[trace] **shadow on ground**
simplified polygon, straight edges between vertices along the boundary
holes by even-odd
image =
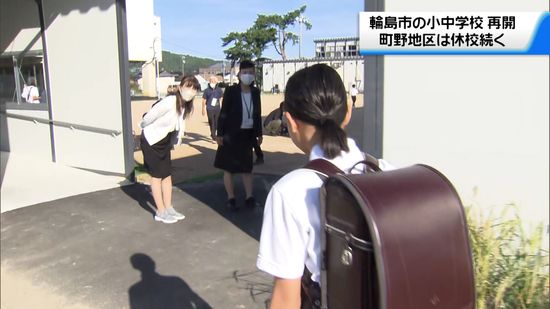
[[[277,181],[279,177],[274,175],[257,175],[254,178],[254,185],[253,194],[257,201],[258,205],[253,208],[249,208],[245,207],[244,202],[245,196],[242,182],[239,176],[234,177],[235,181],[235,190],[238,210],[231,211],[225,207],[226,195],[222,179],[217,179],[209,182],[208,187],[201,183],[192,183],[177,185],[182,191],[195,198],[227,220],[254,239],[258,241],[260,237],[263,214],[263,207],[268,193],[272,185]]]
[[[245,197],[245,193],[241,175],[233,175],[238,211],[231,211],[227,209],[225,203],[227,199],[227,195],[223,184],[222,171],[215,169],[215,173],[197,178],[175,185],[184,192],[195,198],[219,214],[253,238],[259,240],[263,215],[263,207],[269,191],[273,185],[284,173],[304,165],[306,161],[305,155],[299,154],[291,154],[280,152],[270,152],[264,151],[264,155],[266,163],[254,167],[254,171],[253,194],[256,199],[258,205],[253,208],[246,208],[244,204]],[[178,159],[173,162],[175,173],[181,172],[181,169],[192,168],[194,164],[198,164],[197,160],[209,160],[213,163],[216,151],[208,148],[196,145],[190,145],[201,153],[200,155]],[[272,170],[280,171],[280,174],[269,174],[265,171],[274,171]],[[203,184],[208,180],[208,185]]]
[[[155,263],[152,258],[145,254],[140,253],[136,253],[129,258],[133,268],[141,272],[141,280],[132,285],[128,290],[130,309],[145,309],[162,308],[166,309],[187,308],[211,309],[212,307],[191,289],[185,281],[176,276],[164,276],[157,273],[155,269]]]

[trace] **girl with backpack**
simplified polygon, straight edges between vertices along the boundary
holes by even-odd
[[[154,104],[144,116],[139,126],[142,128],[141,145],[145,166],[151,176],[151,189],[156,208],[155,220],[165,223],[173,223],[186,217],[174,209],[172,205],[171,157],[170,152],[173,145],[180,145],[184,135],[185,121],[193,110],[193,100],[200,87],[198,80],[192,74],[183,77],[176,91]]]
[[[316,308],[312,303],[304,304],[310,300],[301,298],[301,281],[303,274],[318,287],[320,280],[321,262],[320,191],[323,181],[314,171],[302,168],[293,171],[284,176],[272,187],[266,201],[257,264],[259,269],[273,275],[275,279],[271,304],[271,308]],[[354,173],[363,173],[362,166],[354,167],[357,162],[364,160],[364,155],[353,140],[347,137],[344,127],[350,122],[352,106],[347,104],[347,95],[344,85],[337,72],[332,68],[323,64],[317,64],[298,71],[289,79],[286,87],[284,103],[284,116],[287,120],[289,134],[294,144],[308,156],[309,160],[324,159],[332,163],[343,171]]]

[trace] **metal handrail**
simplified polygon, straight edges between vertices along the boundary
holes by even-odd
[[[109,135],[115,137],[121,134],[123,131],[107,129],[84,125],[77,124],[66,122],[46,119],[22,115],[15,114],[1,111],[0,114],[4,114],[8,117],[13,118],[30,121],[37,123],[52,124],[56,126],[64,127],[69,128],[72,130],[80,130]]]

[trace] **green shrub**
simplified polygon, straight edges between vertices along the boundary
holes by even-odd
[[[549,291],[549,258],[548,251],[544,249],[545,236],[546,232],[542,224],[538,225],[535,229],[528,233],[525,232],[525,228],[517,213],[516,205],[507,205],[495,216],[495,207],[486,213],[481,212],[476,206],[466,207],[474,265],[474,272],[476,280],[477,309],[504,308],[518,309],[523,308],[550,308]]]

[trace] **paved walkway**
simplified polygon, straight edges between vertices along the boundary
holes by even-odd
[[[2,308],[265,308],[271,292],[272,279],[255,268],[263,208],[242,209],[234,213],[224,209],[223,182],[219,179],[200,183],[189,183],[175,187],[173,200],[175,207],[186,215],[186,219],[174,224],[162,224],[153,220],[152,199],[145,186],[139,184],[79,195],[8,212],[1,214]],[[263,206],[269,188],[278,177],[259,174],[255,179],[255,195]],[[242,207],[243,189],[239,181],[237,189]],[[46,295],[45,299],[36,295]]]
[[[1,308],[244,308],[266,308],[272,290],[272,279],[255,268],[263,208],[247,209],[232,213],[223,208],[225,193],[219,171],[212,167],[216,145],[209,140],[206,119],[200,115],[199,100],[195,100],[195,113],[187,124],[188,134],[186,143],[172,152],[174,183],[180,183],[174,188],[173,205],[187,216],[183,221],[169,225],[153,221],[152,199],[146,186],[139,184],[119,186],[126,183],[123,179],[88,172],[47,162],[36,162],[30,157],[7,153],[2,153],[2,213],[0,217],[1,235]],[[270,188],[279,176],[305,163],[306,158],[287,137],[265,136],[263,146],[266,164],[255,167],[255,195],[262,206]],[[264,116],[278,106],[283,96],[269,95],[262,98]],[[135,123],[153,102],[132,102]],[[241,205],[244,193],[240,179],[236,178]],[[136,151],[135,160],[140,163],[141,153]],[[363,127],[357,122],[355,131]]]

